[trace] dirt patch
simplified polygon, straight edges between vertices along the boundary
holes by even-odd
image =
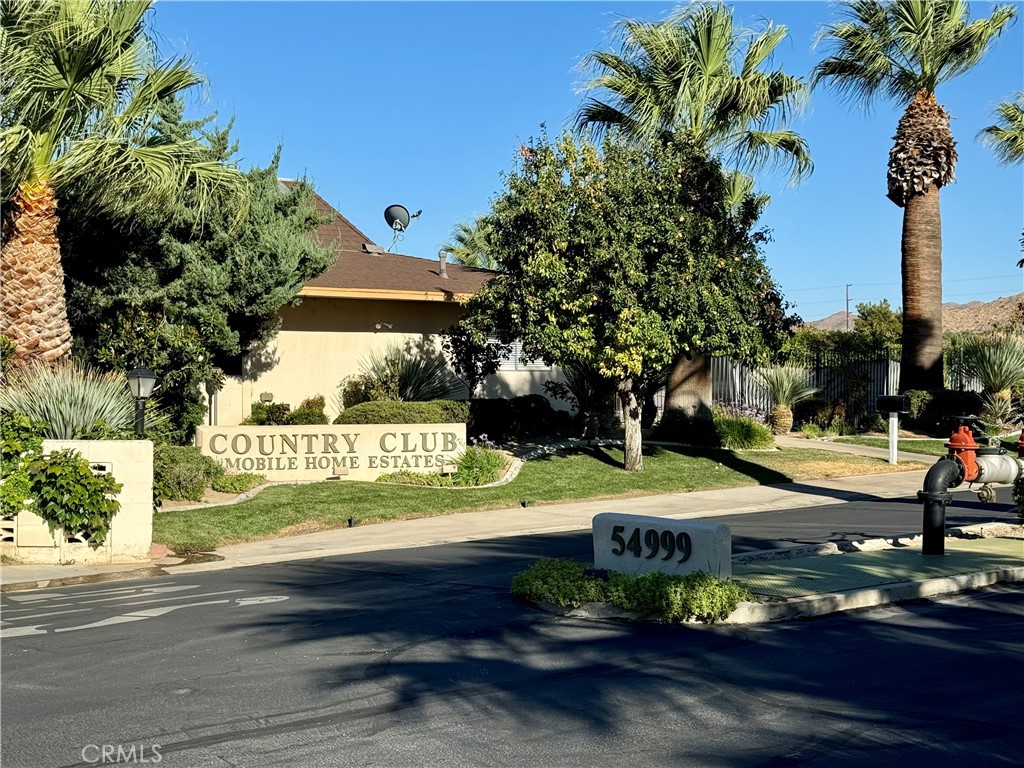
[[[285,527],[274,533],[273,538],[315,533],[340,527],[338,524],[330,524],[317,520],[308,520]]]
[[[901,472],[914,471],[926,468],[924,464],[905,462],[894,465],[883,463],[866,466],[862,463],[850,463],[831,460],[807,461],[801,462],[799,466],[798,479],[833,478],[854,475]]]

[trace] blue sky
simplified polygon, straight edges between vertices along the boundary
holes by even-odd
[[[609,27],[620,17],[659,19],[671,10],[673,3],[623,2],[278,2],[158,0],[150,21],[164,57],[187,52],[210,82],[190,107],[193,115],[218,112],[220,123],[234,115],[241,167],[266,164],[278,144],[283,144],[281,174],[286,177],[309,176],[320,194],[376,242],[388,246],[391,234],[383,219],[383,209],[394,202],[423,212],[394,250],[433,259],[455,224],[485,212],[501,187],[501,173],[512,168],[516,148],[546,124],[550,134],[567,127],[583,96],[578,91],[586,77],[576,66],[591,49],[612,49]],[[822,88],[792,126],[807,138],[815,164],[814,176],[798,188],[787,187],[785,178],[762,176],[759,187],[773,197],[762,222],[774,232],[765,257],[784,294],[806,320],[843,310],[848,282],[851,304],[885,298],[899,306],[901,210],[885,198],[885,163],[902,107],[879,104],[870,115],[842,103]],[[1024,19],[1018,18],[980,67],[939,89],[939,101],[951,112],[959,156],[956,183],[942,190],[945,301],[988,300],[1024,291],[1024,271],[1017,268],[1024,217],[1024,168],[999,166],[975,137],[991,121],[994,105],[1024,87]],[[737,21],[748,26],[766,18],[790,27],[790,38],[776,51],[775,64],[804,77],[824,53],[812,50],[816,32],[835,12],[827,2],[735,2]],[[991,3],[971,3],[974,18],[991,11]]]

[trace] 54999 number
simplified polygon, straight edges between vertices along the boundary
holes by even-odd
[[[613,555],[620,556],[629,551],[634,557],[650,560],[662,553],[661,561],[667,561],[678,555],[682,556],[675,562],[682,563],[689,559],[692,547],[691,539],[688,533],[682,531],[675,533],[669,530],[646,529],[641,536],[641,528],[634,528],[627,539],[623,537],[626,527],[621,525],[617,525],[612,528],[611,539],[617,546],[611,551]],[[643,554],[646,547],[648,554]]]

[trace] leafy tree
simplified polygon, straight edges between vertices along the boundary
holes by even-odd
[[[451,365],[460,381],[466,386],[470,398],[474,397],[482,381],[499,370],[502,359],[508,354],[511,348],[508,344],[501,344],[489,338],[483,338],[479,341],[460,325],[455,325],[445,330],[442,336],[442,351]]]
[[[695,348],[753,358],[778,341],[786,329],[784,306],[758,250],[759,234],[750,230],[760,211],[752,200],[735,215],[727,206],[725,181],[718,162],[707,158],[700,146],[674,139],[642,149],[606,139],[602,149],[566,135],[553,144],[545,136],[521,150],[518,165],[506,178],[506,190],[495,200],[488,220],[493,229],[494,252],[504,269],[468,302],[463,327],[480,342],[493,334],[506,343],[520,338],[523,356],[556,364],[570,361],[592,367],[615,385],[626,428],[625,469],[642,470],[640,419],[642,404],[648,383],[679,354]]]
[[[187,442],[206,409],[198,387],[206,383],[207,391],[218,389],[222,375],[246,376],[246,362],[274,336],[279,326],[279,307],[296,302],[303,283],[321,273],[333,261],[333,254],[307,236],[322,220],[311,206],[312,186],[300,181],[285,189],[278,180],[278,153],[266,168],[254,168],[246,174],[248,201],[240,218],[235,196],[216,193],[204,200],[198,189],[189,187],[173,207],[130,218],[94,213],[89,197],[71,193],[62,208],[61,238],[65,250],[70,321],[75,331],[76,353],[106,368],[124,370],[141,364],[151,368],[162,378],[159,399],[175,425],[174,438]],[[236,150],[229,137],[230,128],[203,130],[204,121],[183,121],[181,103],[163,105],[157,131],[174,139],[184,134],[201,133],[207,163],[227,164]]]
[[[454,262],[472,267],[495,270],[499,266],[491,255],[490,242],[491,232],[485,217],[479,217],[471,224],[461,222],[454,227],[450,235],[450,240],[442,245],[442,250],[447,251]]]
[[[0,150],[3,203],[3,228],[0,273],[4,288],[0,304],[0,331],[14,342],[18,359],[56,360],[69,354],[72,342],[65,301],[61,246],[57,235],[59,202],[73,189],[94,211],[126,216],[155,207],[164,207],[190,185],[201,208],[215,190],[238,196],[244,189],[244,179],[233,167],[211,162],[195,137],[174,138],[153,130],[160,104],[202,82],[187,60],[159,61],[143,20],[152,0],[93,0],[89,2],[37,2],[33,0],[3,0],[0,10],[3,74],[0,80]]]
[[[795,182],[811,174],[813,166],[805,140],[785,125],[808,96],[803,81],[769,65],[771,55],[788,34],[787,27],[767,22],[762,29],[751,31],[735,28],[732,9],[721,3],[693,3],[666,20],[654,22],[623,20],[617,27],[622,41],[619,53],[593,52],[585,60],[598,74],[588,85],[602,96],[588,99],[577,113],[577,128],[597,135],[608,129],[638,143],[676,136],[686,138],[709,152],[722,153],[726,160],[744,171],[728,171],[729,204],[737,209],[753,194],[754,180],[747,174],[771,165],[788,167]],[[711,394],[710,358],[698,347],[677,358],[668,379],[667,407],[710,414]],[[765,194],[754,199],[761,207],[769,201]]]
[[[825,27],[820,36],[831,45],[831,54],[816,66],[811,82],[828,84],[843,98],[858,101],[866,107],[883,97],[905,106],[890,152],[887,171],[888,197],[903,210],[902,265],[903,317],[900,391],[943,387],[940,189],[953,181],[957,157],[948,114],[935,98],[937,86],[969,71],[983,59],[993,41],[1016,15],[1012,5],[995,6],[990,17],[971,21],[968,0],[893,0],[846,0],[842,19]]]
[[[887,299],[883,299],[880,303],[861,303],[856,305],[857,317],[854,322],[854,333],[863,335],[869,348],[887,352],[898,348],[902,330],[902,313],[898,310],[892,310]]]

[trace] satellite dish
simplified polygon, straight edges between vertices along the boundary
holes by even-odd
[[[384,212],[384,218],[389,227],[393,229],[396,233],[404,231],[409,225],[411,219],[409,212],[404,206],[395,204],[387,207]]]

